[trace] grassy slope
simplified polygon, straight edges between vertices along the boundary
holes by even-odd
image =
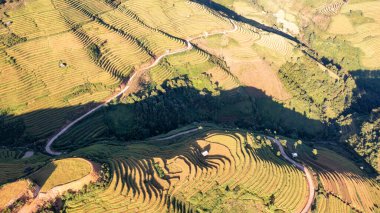
[[[91,164],[87,161],[83,159],[77,158],[66,158],[68,159],[57,160],[50,163],[31,175],[30,177],[35,183],[41,187],[41,192],[46,192],[54,187],[77,180],[87,175],[91,172],[92,168]]]

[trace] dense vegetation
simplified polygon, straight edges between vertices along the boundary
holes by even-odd
[[[348,107],[350,106],[353,98],[352,90],[354,89],[355,85],[354,80],[346,75],[338,76],[334,73],[338,71],[336,69],[332,71],[327,68],[321,68],[317,63],[310,59],[302,57],[293,62],[288,62],[281,67],[279,71],[280,76],[290,92],[291,92],[295,100],[290,105],[290,107],[294,107],[297,111],[301,111],[305,115],[309,115],[313,117],[321,118],[321,120],[325,120],[328,118],[334,118],[341,113]],[[335,74],[337,77],[331,76]],[[333,74],[328,73],[333,72]]]
[[[380,152],[379,154],[380,146],[380,122],[379,109],[375,109],[362,123],[361,126],[358,126],[358,132],[351,132],[352,134],[345,140],[350,146],[354,148],[357,153],[365,158],[367,162],[371,164],[375,169],[380,170],[379,166],[379,162]]]
[[[107,110],[106,122],[111,130],[115,135],[122,136],[127,139],[141,139],[150,136],[160,134],[193,122],[208,121],[219,122],[223,120],[228,124],[243,124],[247,126],[253,125],[254,121],[254,113],[247,96],[244,96],[236,91],[231,91],[231,95],[226,94],[214,95],[208,90],[199,91],[193,88],[193,83],[185,75],[165,82],[163,84],[139,93],[128,96],[121,102],[125,104],[110,105]],[[228,115],[225,108],[233,108],[237,111],[229,113]],[[226,116],[229,116],[228,120],[224,120]]]

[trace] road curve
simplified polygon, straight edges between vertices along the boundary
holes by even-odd
[[[311,206],[314,200],[315,193],[315,189],[311,172],[309,171],[307,167],[305,167],[301,164],[295,161],[288,156],[284,150],[284,149],[280,142],[276,139],[268,136],[268,138],[276,143],[279,148],[281,155],[288,161],[299,169],[305,173],[308,184],[309,194],[307,203],[301,212],[302,213],[308,213],[311,208]]]
[[[280,150],[281,155],[288,161],[300,170],[304,172],[308,183],[308,187],[309,191],[308,200],[306,204],[302,210],[301,213],[308,213],[315,198],[315,187],[314,187],[312,175],[308,168],[290,158],[285,152],[283,147],[280,142],[276,139],[268,136],[268,138],[276,143]],[[162,140],[172,139],[179,136],[194,132],[200,130],[200,128],[195,128],[177,133],[173,135],[157,139],[154,139],[159,141]]]
[[[45,147],[45,151],[50,154],[53,155],[60,155],[63,153],[56,151],[52,150],[51,146],[57,138],[67,131],[70,128],[77,123],[93,113],[102,107],[107,105],[109,102],[125,93],[129,88],[128,82],[129,83],[134,78],[136,73],[134,73],[128,81],[126,85],[120,92],[108,99],[103,103],[97,106],[76,119],[65,126],[57,133],[50,138],[47,143]],[[181,49],[171,52],[167,52],[155,59],[153,63],[149,66],[145,68],[144,68],[140,71],[145,71],[157,65],[164,57],[184,52],[189,50],[193,48],[193,46],[191,43],[192,40],[200,38],[204,36],[205,35],[201,35],[196,37],[190,38],[185,40],[187,44],[186,48]],[[233,26],[233,29],[229,30],[225,30],[218,32],[217,32],[210,34],[206,34],[209,36],[220,34],[223,34],[235,32],[238,28],[236,24],[232,21],[230,20]]]

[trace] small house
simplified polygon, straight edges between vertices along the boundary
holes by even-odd
[[[67,67],[67,63],[62,61],[59,62],[59,67],[62,68],[66,68]]]
[[[201,153],[204,157],[208,155],[210,153],[206,150]]]
[[[298,153],[294,153],[296,152],[292,153],[292,156],[293,158],[297,158],[298,157]]]
[[[5,22],[5,26],[9,26],[14,22],[10,21],[6,21],[8,22]]]

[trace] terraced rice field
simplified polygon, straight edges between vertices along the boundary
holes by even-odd
[[[344,35],[344,39],[350,41],[354,47],[360,48],[363,54],[361,58],[361,65],[370,69],[376,69],[380,67],[380,64],[378,59],[380,55],[380,50],[377,48],[380,44],[380,23],[380,16],[378,12],[380,8],[380,1],[367,1],[356,3],[356,2],[345,4],[337,15],[333,17],[329,28],[329,32],[334,35]]]
[[[133,211],[148,212],[184,211],[208,210],[206,208],[221,208],[217,200],[228,200],[224,192],[216,193],[219,189],[226,192],[232,190],[241,195],[241,199],[245,199],[246,204],[255,203],[258,209],[265,208],[265,203],[271,195],[275,197],[272,208],[292,212],[300,211],[306,203],[308,194],[306,180],[301,172],[273,153],[272,147],[262,140],[256,139],[248,132],[228,132],[214,130],[199,134],[188,135],[183,139],[177,140],[174,144],[170,140],[141,142],[129,145],[123,150],[114,146],[115,152],[110,153],[113,159],[108,161],[112,171],[112,179],[108,187],[104,190],[95,190],[67,202],[67,212],[100,212],[104,211],[121,212]],[[205,203],[205,199],[198,200],[199,196],[212,196],[213,203]],[[101,145],[96,145],[90,151],[92,156],[96,146],[100,149]],[[201,153],[207,150],[209,153],[205,156]],[[225,206],[224,208],[235,208],[232,206]],[[161,169],[161,175],[157,171]]]
[[[172,0],[166,1],[138,0],[131,0],[121,4],[121,6],[129,9],[139,16],[140,16],[142,21],[148,25],[156,28],[177,37],[188,38],[194,35],[202,34],[205,32],[209,32],[233,28],[230,22],[220,17],[206,8],[198,4],[187,1],[176,1]]]
[[[105,123],[104,118],[101,114],[96,114],[90,118],[83,121],[77,124],[75,128],[70,131],[70,134],[64,134],[56,140],[56,141],[53,145],[53,149],[66,150],[74,146],[78,147],[82,147],[86,145],[90,142],[95,138],[99,136],[108,131],[108,127]]]
[[[18,159],[22,157],[23,155],[24,154],[20,151],[13,151],[6,149],[0,149],[0,160],[7,160]]]
[[[332,16],[338,14],[340,10],[345,3],[346,2],[342,1],[339,0],[322,6],[318,9],[318,13],[328,16]]]
[[[212,54],[224,59],[230,69],[232,74],[239,80],[240,84],[250,87],[259,89],[269,96],[279,100],[285,100],[291,97],[287,92],[282,83],[276,74],[279,68],[290,56],[294,56],[294,44],[288,41],[284,38],[274,34],[270,34],[262,32],[246,24],[239,24],[236,32],[225,34],[227,35],[210,36],[204,39],[199,39],[194,41],[198,46],[206,50]],[[223,76],[219,76],[222,79],[217,82],[225,82]],[[218,77],[215,72],[211,75]],[[255,93],[254,96],[263,95]]]
[[[49,158],[46,156],[41,154],[37,154],[29,158],[25,159],[19,159],[23,156],[23,152],[17,151],[11,151],[7,149],[0,149],[0,185],[4,183],[10,182],[22,177],[24,177],[29,174],[43,166],[45,161]]]
[[[164,61],[163,61],[157,66],[151,69],[149,73],[151,80],[159,85],[166,80],[183,75],[188,75],[190,79],[192,79],[195,88],[201,90],[207,88],[212,92],[211,83],[217,83],[221,88],[226,89],[230,89],[235,88],[240,84],[236,77],[223,67],[212,61],[211,55],[199,49],[195,49],[190,51],[170,56]]]
[[[282,55],[285,56],[290,56],[294,47],[289,41],[282,37],[278,35],[273,34],[269,34],[267,35],[262,35],[260,40],[256,43],[258,44],[265,47],[270,49],[273,51],[277,52]]]
[[[73,0],[39,0],[29,2],[20,8],[10,11],[8,16],[2,21],[12,23],[7,26],[1,26],[0,34],[6,36],[14,36],[18,39],[16,43],[6,44],[1,42],[0,49],[0,108],[9,109],[12,114],[18,115],[23,114],[28,134],[37,137],[46,137],[70,120],[73,114],[85,110],[78,105],[84,105],[93,102],[101,102],[115,92],[120,84],[126,81],[131,74],[150,65],[156,57],[168,52],[185,48],[186,44],[184,39],[194,37],[207,32],[213,32],[232,28],[232,24],[221,16],[200,5],[183,1],[161,1],[155,0],[133,1],[123,1],[119,6],[105,1]],[[163,78],[168,77],[167,73],[157,79]],[[97,52],[94,59],[94,47]],[[209,56],[202,56],[205,61]],[[59,108],[63,110],[51,110]]]
[[[319,195],[317,198],[317,208],[315,212],[320,213],[331,212],[348,213],[354,211],[351,207],[342,201],[338,198],[334,197],[333,195],[329,195],[325,196],[326,195]]]
[[[343,213],[351,209],[362,212],[379,212],[380,200],[380,187],[374,180],[367,178],[361,170],[352,162],[346,158],[330,150],[321,147],[318,151],[318,155],[317,159],[307,155],[304,155],[302,159],[314,168],[318,176],[319,181],[324,190],[327,192],[327,196],[321,194],[317,200],[317,209],[341,209]]]

